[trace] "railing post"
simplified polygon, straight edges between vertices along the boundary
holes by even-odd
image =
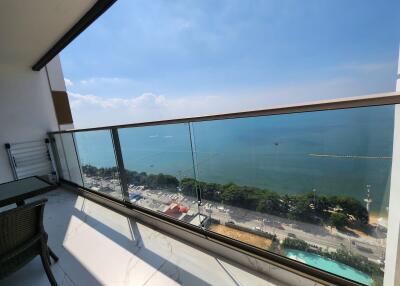
[[[54,151],[54,139],[51,135],[51,137],[45,139],[45,142],[47,146],[48,152],[52,166],[54,173],[55,171],[56,177],[56,181],[59,182],[59,173],[60,167],[59,169],[60,164],[58,160],[59,160],[58,156],[55,156]]]
[[[75,133],[71,133],[71,136],[74,149],[76,157],[78,168],[82,184],[80,185],[85,186],[85,182],[83,176],[83,172],[80,160],[80,156],[79,155],[77,146],[75,138]]]
[[[60,132],[59,137],[61,148],[62,153],[64,160],[65,166],[66,172],[67,170],[69,180],[72,181],[71,172],[67,158],[66,154],[64,141],[62,137],[63,134],[61,133]],[[64,173],[61,164],[61,168],[60,177],[64,179],[68,179],[64,177]],[[61,158],[59,153],[57,153],[59,158],[61,163]],[[55,142],[54,141],[56,148],[57,150],[57,143]],[[54,138],[55,140],[55,135]]]
[[[188,124],[190,140],[191,153],[192,157],[193,171],[195,182],[195,186],[198,204],[199,208],[201,206],[202,200],[201,191],[197,183],[198,178],[197,161],[196,147],[195,142],[195,138],[192,124],[190,121]]]
[[[123,158],[121,150],[119,136],[117,128],[112,128],[111,131],[112,140],[113,142],[116,161],[118,171],[120,179],[121,187],[123,198],[125,201],[130,202],[127,181],[126,173],[124,165]]]
[[[48,133],[49,146],[51,149],[51,153],[50,155],[54,160],[56,172],[58,179],[61,178],[62,174],[62,168],[60,156],[57,149],[56,142],[54,135],[50,133]]]

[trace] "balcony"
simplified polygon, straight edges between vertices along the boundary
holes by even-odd
[[[61,259],[53,265],[52,270],[59,285],[234,285],[284,285],[277,282],[272,282],[267,277],[229,262],[223,258],[203,251],[157,231],[136,221],[116,213],[70,191],[60,188],[43,196],[49,199],[45,209],[45,227],[49,235],[49,244]],[[0,285],[48,285],[48,281],[41,264],[40,257],[36,259],[21,270],[1,281]]]
[[[112,209],[156,227],[168,234],[213,252],[280,282],[291,285],[299,278],[304,283],[329,283],[337,285],[383,285],[385,269],[390,268],[386,263],[392,255],[386,251],[388,230],[390,179],[393,157],[393,139],[397,93],[379,97],[357,98],[244,113],[76,130],[72,130],[50,133],[61,181],[79,194]],[[287,277],[243,262],[248,253],[262,265],[289,270]],[[213,245],[208,245],[210,241],[228,246],[230,253]]]
[[[56,172],[58,189],[41,196],[49,199],[45,209],[45,228],[49,235],[49,245],[60,258],[51,268],[59,285],[208,285],[394,286],[400,285],[400,212],[398,206],[400,199],[400,144],[400,93],[396,92],[227,114],[81,129],[74,129],[66,88],[58,55],[65,47],[113,4],[115,0],[93,1],[54,1],[30,2],[23,7],[15,1],[8,1],[0,11],[4,25],[0,29],[4,40],[0,49],[0,143],[42,142],[47,138],[44,156],[47,164],[40,168],[27,158],[23,169],[35,175],[48,175],[50,170]],[[49,285],[40,261],[37,257],[33,262],[1,281],[0,285]],[[2,148],[0,155],[0,183],[18,178],[13,155]]]
[[[248,112],[124,125],[50,132],[50,156],[54,159],[60,183],[59,189],[44,195],[50,199],[45,211],[45,227],[49,234],[49,245],[61,259],[51,267],[61,285],[315,285],[384,285],[385,273],[392,271],[396,254],[387,250],[395,241],[393,222],[387,219],[396,219],[396,193],[390,192],[397,179],[391,175],[396,162],[396,106],[400,95],[393,93]],[[32,285],[45,285],[46,277],[38,261],[2,281],[8,285],[18,285],[32,279]]]

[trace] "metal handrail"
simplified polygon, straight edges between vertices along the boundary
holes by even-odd
[[[138,127],[184,123],[230,119],[252,117],[287,114],[310,112],[329,110],[344,109],[356,108],[374,106],[379,106],[396,104],[400,104],[400,92],[386,92],[388,93],[383,93],[361,96],[319,101],[301,104],[277,106],[264,109],[239,112],[210,115],[192,117],[161,120],[126,124],[87,128],[70,129],[61,131],[48,132],[51,134],[55,134],[90,131],[107,130],[113,128],[123,128]]]
[[[73,133],[78,132],[106,130],[111,133],[116,160],[117,167],[119,171],[121,185],[126,192],[127,184],[125,176],[125,170],[118,135],[118,129],[183,123],[191,123],[195,122],[219,120],[290,114],[330,110],[346,109],[377,106],[400,104],[400,92],[391,92],[370,95],[329,100],[301,104],[272,107],[267,109],[212,115],[184,118],[164,120],[108,126],[91,128],[73,129],[63,131],[49,132],[50,138],[55,134],[70,133],[74,137]],[[183,228],[192,230],[199,235],[203,235],[209,239],[213,239],[220,243],[224,243],[237,249],[268,260],[272,263],[292,272],[310,279],[316,279],[320,282],[324,281],[331,285],[361,285],[358,283],[347,279],[301,263],[292,260],[274,253],[261,250],[253,246],[240,242],[228,237],[223,237],[209,231],[194,227],[174,219],[163,216],[149,209],[145,209],[129,202],[127,195],[125,192],[123,200],[108,197],[103,194],[94,192],[82,186],[75,186],[85,193],[88,193],[92,196],[105,197],[115,203],[121,204],[126,208],[130,210],[141,211],[162,221],[172,223]],[[108,204],[110,208],[115,210],[112,204]],[[197,190],[198,197],[201,198],[199,190]],[[61,164],[57,160],[57,164],[60,168]],[[63,181],[69,183],[75,185],[70,181]],[[78,154],[76,152],[78,163],[79,161]],[[76,148],[74,141],[74,147],[76,151]],[[58,150],[53,146],[56,152]],[[59,160],[58,156],[55,157]],[[79,167],[81,173],[81,167]]]

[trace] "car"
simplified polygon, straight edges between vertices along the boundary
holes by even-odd
[[[356,248],[361,251],[364,252],[369,253],[373,253],[372,249],[362,246],[358,245],[356,245]]]
[[[288,237],[292,238],[296,238],[296,235],[292,233],[288,233]]]

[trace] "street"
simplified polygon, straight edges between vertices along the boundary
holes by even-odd
[[[231,222],[237,225],[270,233],[275,234],[281,242],[287,237],[295,238],[303,240],[312,245],[331,251],[344,248],[354,253],[365,256],[374,261],[384,261],[386,238],[375,238],[371,236],[352,236],[324,226],[296,221],[292,221],[288,219],[237,207],[220,204],[210,201],[203,200],[200,209],[197,205],[197,198],[184,195],[178,192],[172,192],[165,190],[158,190],[146,189],[141,186],[130,187],[129,192],[139,194],[143,197],[132,202],[142,206],[157,211],[163,211],[167,206],[173,202],[182,204],[189,208],[189,215],[200,213],[211,217],[218,220],[223,224],[227,222]],[[85,185],[94,187],[98,186],[110,188],[119,196],[120,190],[119,181],[85,177]]]

